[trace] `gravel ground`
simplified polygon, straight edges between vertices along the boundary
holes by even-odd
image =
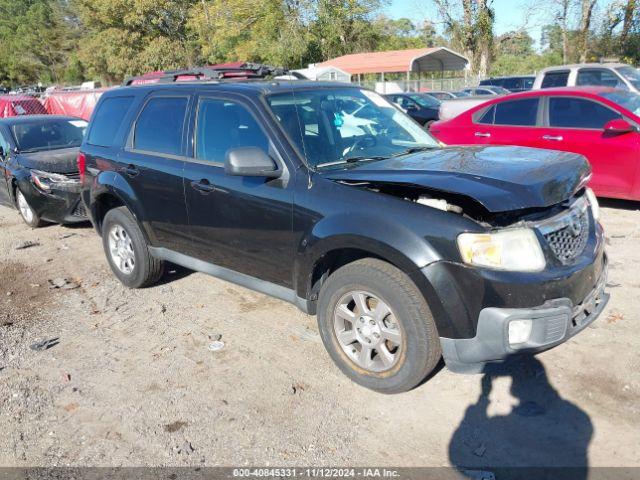
[[[290,305],[204,275],[176,268],[166,274],[160,286],[131,292],[120,285],[109,271],[99,238],[88,225],[72,227],[50,226],[34,231],[22,224],[16,211],[0,207],[0,466],[196,466],[285,465],[472,466],[640,466],[640,336],[637,325],[640,308],[640,204],[608,201],[603,213],[610,259],[610,304],[596,323],[566,344],[538,356],[495,368],[483,375],[460,376],[443,369],[426,384],[404,395],[380,395],[353,384],[332,364],[321,343],[315,321]],[[48,350],[32,350],[34,343],[57,338]],[[226,346],[214,353],[207,346],[220,335]]]

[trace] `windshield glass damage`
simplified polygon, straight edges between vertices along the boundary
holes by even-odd
[[[268,97],[268,103],[282,127],[311,167],[322,168],[341,167],[348,163],[354,163],[380,160],[419,149],[437,148],[439,143],[416,123],[381,96],[374,92],[353,88],[336,89],[318,89],[277,94]]]

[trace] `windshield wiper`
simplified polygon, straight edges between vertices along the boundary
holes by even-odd
[[[367,161],[376,161],[385,160],[390,157],[384,156],[355,156],[353,157],[349,157],[341,160],[319,164],[315,167],[321,167],[337,165],[344,164],[355,163]]]
[[[422,146],[418,147],[413,147],[407,148],[407,149],[392,155],[394,157],[402,156],[427,150],[438,148],[437,146]]]

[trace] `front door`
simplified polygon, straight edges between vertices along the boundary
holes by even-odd
[[[280,179],[234,176],[225,173],[224,164],[226,153],[231,149],[242,147],[255,147],[263,149],[287,171],[261,122],[239,98],[201,97],[195,110],[193,152],[193,159],[186,162],[184,175],[186,197],[192,243],[190,254],[201,260],[264,280],[291,288],[295,250],[292,225],[293,181],[287,180],[287,173]]]
[[[539,97],[533,97],[521,99],[500,101],[496,103],[476,120],[474,127],[474,143],[479,144],[504,145],[513,145],[533,147],[539,147],[536,136],[538,121]]]
[[[186,140],[187,113],[191,98],[188,94],[160,94],[147,99],[132,128],[126,147],[118,157],[118,170],[126,183],[134,204],[138,210],[138,217],[143,220],[143,226],[153,246],[179,251],[189,244],[188,224],[183,185],[184,155]]]
[[[638,153],[640,149],[640,134],[633,132],[620,135],[611,135],[604,131],[605,124],[611,120],[622,118],[620,113],[604,105],[590,99],[573,97],[551,96],[548,100],[548,113],[547,126],[541,133],[540,137],[547,148],[583,154],[590,163],[593,174],[590,185],[597,194],[605,196],[625,196],[631,193],[638,167]]]

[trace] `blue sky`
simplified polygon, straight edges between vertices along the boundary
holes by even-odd
[[[523,0],[493,0],[492,4],[494,8],[496,20],[495,25],[495,32],[499,35],[508,31],[520,28],[525,24],[527,15]],[[439,20],[435,9],[432,2],[428,0],[390,0],[391,2],[384,10],[387,15],[393,18],[398,18],[405,17],[417,22],[421,21],[427,18],[435,22]],[[527,27],[529,33],[538,44],[540,39],[540,20],[535,21],[529,20]],[[527,2],[530,4],[534,2]]]

